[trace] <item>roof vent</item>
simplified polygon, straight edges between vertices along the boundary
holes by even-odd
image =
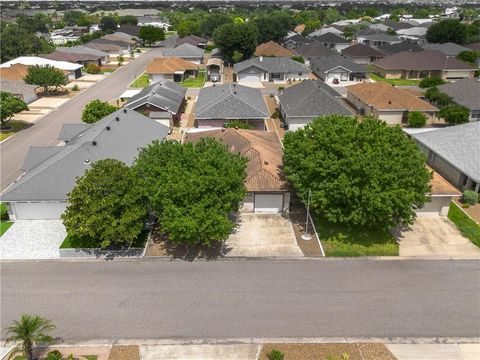
[[[111,127],[110,126],[106,126],[106,130],[109,131],[110,131]]]
[[[264,161],[264,165],[268,165],[270,163],[268,161]]]
[[[123,111],[125,113],[127,113],[127,108],[124,108]]]
[[[87,158],[85,161],[85,164],[89,164],[90,162],[89,158],[88,160]]]
[[[92,146],[96,146],[97,145],[97,141],[95,140],[92,141]]]
[[[115,120],[118,122],[120,119],[118,116],[114,118],[116,119]]]
[[[235,91],[232,93],[237,94],[237,92]]]
[[[388,104],[392,104],[392,103],[389,99]]]

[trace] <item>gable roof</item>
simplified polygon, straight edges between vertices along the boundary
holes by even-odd
[[[124,33],[120,32],[114,32],[116,33],[104,35],[102,38],[103,39],[109,40],[117,42],[124,43],[129,45],[133,45],[137,43],[138,41],[134,39],[135,37],[129,34]]]
[[[449,56],[457,56],[460,52],[467,51],[471,51],[471,49],[465,47],[452,42],[446,42],[448,43],[436,44],[432,43],[428,43],[423,46],[424,49],[429,50],[437,50]]]
[[[177,114],[181,107],[185,97],[186,88],[171,81],[166,80],[155,83],[142,89],[142,91],[128,100],[124,107],[135,109],[145,104],[150,104],[174,114]]]
[[[185,43],[181,45],[172,49],[172,50],[166,52],[166,55],[171,57],[190,58],[200,58],[203,56],[204,50],[196,46],[192,45],[188,43]]]
[[[30,66],[38,65],[42,66],[49,65],[61,70],[69,71],[73,71],[82,68],[83,66],[79,64],[69,62],[46,59],[41,57],[33,56],[21,56],[0,65],[0,68],[8,67],[12,65],[19,64]]]
[[[285,57],[256,57],[234,64],[234,73],[238,73],[243,71],[253,66],[266,72],[273,73],[271,72],[280,73],[293,73],[295,72],[310,73],[310,69],[303,64]]]
[[[233,83],[210,86],[200,89],[195,109],[195,119],[255,119],[268,118],[270,114],[260,90],[256,88],[252,88]]]
[[[27,84],[23,81],[21,80],[12,80],[4,79],[0,78],[0,87],[1,91],[5,91],[10,93],[14,95],[21,94],[23,94],[30,91],[34,91],[34,90],[39,87],[37,85],[33,85]]]
[[[102,58],[102,56],[94,55],[92,54],[70,53],[59,51],[54,51],[54,52],[47,54],[40,54],[37,56],[42,57],[48,59],[60,61],[74,62],[85,61],[95,61]]]
[[[23,80],[27,74],[29,66],[21,64],[15,64],[8,67],[0,67],[0,78],[6,80],[12,80],[23,81]]]
[[[289,42],[293,42],[297,44],[307,44],[312,42],[313,40],[309,38],[299,34],[296,34],[292,36],[285,40],[285,43]]]
[[[429,103],[420,99],[408,92],[386,83],[382,82],[377,82],[373,83],[362,83],[349,86],[346,87],[347,91],[361,100],[362,102],[379,110],[424,111],[437,111],[438,109]]]
[[[198,70],[198,64],[176,57],[166,57],[162,58],[156,58],[151,62],[147,65],[145,73],[149,74],[172,74],[179,71],[194,70]]]
[[[271,56],[280,57],[291,57],[294,55],[290,50],[286,49],[277,43],[273,41],[269,41],[269,42],[264,43],[257,46],[255,52],[255,56],[260,56],[273,57]]]
[[[213,138],[225,145],[230,152],[243,155],[248,161],[246,170],[247,174],[245,184],[247,191],[280,191],[289,190],[282,171],[283,165],[283,150],[277,135],[273,132],[250,130],[227,128],[229,129],[212,130],[193,133],[188,133],[184,141],[197,143],[203,137]]]
[[[92,163],[98,160],[110,158],[120,160],[127,164],[131,164],[137,156],[139,149],[146,146],[156,139],[164,139],[167,135],[169,128],[132,110],[124,108],[112,113],[96,123],[92,124],[85,130],[73,138],[64,146],[59,146],[60,150],[44,149],[37,159],[34,154],[38,148],[31,148],[32,154],[27,156],[28,162],[24,165],[29,167],[27,172],[4,193],[1,197],[3,201],[65,201],[68,193],[72,190],[78,177],[82,176]]]
[[[128,34],[132,36],[138,37],[140,30],[140,26],[131,24],[124,24],[123,26],[122,24],[118,30],[120,32]]]
[[[375,41],[394,42],[399,42],[403,41],[398,37],[393,35],[391,35],[384,33],[377,33],[375,34],[364,35],[360,37],[370,41]]]
[[[111,46],[115,46],[119,48],[120,49],[128,49],[128,47],[133,44],[132,43],[119,39],[120,38],[115,39],[102,37],[97,39],[92,40],[85,44],[85,46],[90,46],[94,45],[99,46],[97,45]]]
[[[346,40],[346,39],[332,32],[327,32],[322,35],[316,36],[314,36],[314,39],[322,43],[345,44],[350,44],[350,41]]]
[[[406,22],[397,22],[390,19],[385,19],[383,22],[383,24],[390,28],[394,30],[407,29],[414,27],[415,26]]]
[[[99,50],[85,46],[81,46],[65,47],[58,47],[57,46],[56,51],[60,52],[76,54],[88,54],[95,55],[99,57],[108,57],[108,54],[100,50]]]
[[[354,63],[353,61],[349,59],[339,55],[334,55],[313,59],[310,62],[310,67],[315,75],[323,79],[325,78],[325,73],[329,71],[338,67],[341,67],[353,73],[366,73],[367,69],[362,65]]]
[[[412,52],[420,52],[425,50],[417,44],[410,42],[404,41],[399,43],[393,44],[387,44],[380,47],[377,49],[387,55],[394,54],[407,51]]]
[[[346,55],[346,56],[355,58],[356,57],[384,57],[385,55],[379,51],[365,44],[357,43],[342,50],[342,54]]]
[[[176,42],[176,47],[185,43],[186,43],[190,44],[194,46],[198,46],[200,44],[206,44],[207,42],[207,40],[206,39],[192,34],[192,35],[187,36],[182,38],[178,38]]]
[[[450,126],[434,131],[415,134],[410,135],[419,142],[462,172],[471,178],[476,182],[480,182],[480,162],[477,160],[480,159],[480,148],[479,144],[480,134],[480,121],[454,126]]]
[[[121,46],[107,41],[108,42],[96,42],[90,41],[92,42],[85,43],[84,46],[90,48],[98,50],[103,52],[114,51],[119,51],[125,49],[125,46]]]
[[[352,115],[352,112],[339,100],[332,93],[332,89],[327,85],[321,81],[305,80],[297,84],[284,89],[279,96],[279,101],[286,114],[293,117],[308,117],[335,114],[348,115]]]
[[[438,86],[438,89],[442,92],[447,94],[452,97],[454,101],[458,104],[466,107],[472,110],[480,111],[480,78],[473,78],[471,79],[464,79]]]
[[[419,52],[402,52],[387,56],[375,62],[374,65],[384,69],[422,70],[434,70],[457,69],[473,70],[474,68],[470,65],[453,57],[449,57],[445,54],[437,50],[426,50]]]
[[[302,44],[297,46],[294,51],[298,54],[308,59],[336,54],[333,50],[325,46],[321,43],[317,41],[314,41],[308,44]]]

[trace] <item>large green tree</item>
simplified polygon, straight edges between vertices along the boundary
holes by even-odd
[[[291,16],[283,12],[278,11],[272,13],[268,15],[258,17],[254,19],[254,24],[257,26],[259,33],[258,43],[264,43],[272,40],[277,42],[282,40],[294,26],[294,22]]]
[[[48,65],[44,66],[36,65],[34,66],[30,66],[27,71],[27,74],[24,80],[27,84],[31,84],[36,85],[43,87],[44,92],[48,92],[51,87],[53,87],[56,89],[67,84],[67,78],[61,70],[57,69],[52,66]]]
[[[221,51],[224,60],[231,62],[235,53],[235,52],[240,52],[243,56],[242,60],[250,58],[254,54],[258,41],[259,34],[258,29],[254,24],[246,23],[233,23],[231,24],[224,24],[216,29],[213,34],[213,38],[215,43]]]
[[[169,240],[174,244],[195,245],[212,245],[217,242],[226,239],[235,226],[230,217],[231,213],[237,210],[239,201],[243,199],[245,192],[244,186],[246,159],[237,154],[232,154],[228,152],[225,146],[211,139],[203,139],[195,144],[190,143],[182,144],[177,142],[167,141],[161,142],[157,141],[141,151],[135,165],[139,175],[143,179],[150,206],[158,219],[160,230],[168,235]]]
[[[118,25],[116,17],[112,16],[105,16],[101,18],[99,26],[101,31],[105,33],[112,33],[116,31]]]
[[[200,22],[193,20],[185,20],[181,22],[180,22],[177,28],[177,32],[180,37],[184,37],[190,35],[201,35],[201,26]]]
[[[466,26],[458,20],[454,19],[446,19],[432,25],[428,29],[426,35],[427,42],[436,43],[440,43],[453,42],[459,44],[464,44],[467,36]]]
[[[136,16],[132,15],[124,15],[126,16],[121,16],[119,21],[120,23],[120,25],[137,25],[138,23],[138,19]]]
[[[98,121],[117,110],[118,108],[112,105],[107,102],[97,99],[89,102],[85,107],[82,113],[82,121],[86,123],[94,123]]]
[[[22,100],[8,92],[2,91],[0,93],[0,112],[1,128],[5,128],[8,121],[16,114],[28,109],[27,104]]]
[[[232,23],[233,21],[231,17],[225,14],[219,13],[213,13],[208,15],[202,20],[201,25],[201,32],[204,37],[208,39],[212,38],[214,30],[220,26],[228,23]]]
[[[63,222],[70,236],[96,240],[99,247],[108,247],[114,244],[129,245],[138,237],[142,230],[147,214],[143,193],[138,176],[134,170],[118,160],[112,159],[105,159],[93,163],[90,169],[86,171],[84,175],[78,179],[76,185],[68,195],[67,201],[69,205],[62,217]]]
[[[311,191],[311,209],[328,222],[375,228],[390,228],[400,223],[412,223],[415,217],[415,208],[420,207],[427,201],[428,197],[430,175],[425,166],[425,159],[413,142],[406,137],[399,127],[390,127],[384,122],[372,117],[366,117],[361,122],[357,119],[349,116],[332,115],[318,118],[304,128],[286,134],[284,140],[284,169],[287,177],[302,199],[306,201],[309,188]]]
[[[141,26],[140,29],[139,33],[139,37],[145,44],[150,45],[151,45],[159,41],[161,41],[165,39],[165,33],[163,29],[158,27],[150,26]]]

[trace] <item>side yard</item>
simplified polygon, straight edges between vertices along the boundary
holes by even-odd
[[[400,86],[415,86],[419,84],[421,80],[403,79],[386,79],[372,72],[369,76],[371,80],[385,82],[393,85]]]
[[[8,215],[7,209],[5,204],[4,203],[0,203],[0,218],[1,216],[0,223],[0,237],[11,227],[13,223],[12,221],[7,221],[9,220]]]
[[[147,74],[145,73],[143,73],[135,79],[129,86],[129,88],[143,88],[149,85],[149,78]]]
[[[478,247],[480,247],[480,226],[463,212],[455,202],[452,202],[450,206],[448,214],[448,218],[455,224],[462,234]]]

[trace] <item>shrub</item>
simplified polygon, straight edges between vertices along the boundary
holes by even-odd
[[[431,102],[437,105],[438,106],[446,106],[451,104],[453,100],[450,96],[444,93],[440,92],[440,90],[436,87],[430,87],[426,92],[426,98]]]
[[[137,48],[136,51],[137,53],[141,53],[141,50]]]
[[[419,87],[424,88],[430,88],[430,87],[444,84],[445,82],[444,80],[438,77],[428,77],[420,81],[419,86]]]
[[[284,358],[284,353],[278,350],[274,349],[272,349],[267,355],[268,359],[271,360],[283,360]]]
[[[247,123],[243,121],[239,120],[231,120],[224,126],[227,128],[234,128],[247,129],[251,129],[252,127]]]
[[[470,112],[469,109],[463,106],[453,105],[449,105],[445,107],[442,107],[438,113],[439,117],[444,119],[448,124],[453,125],[461,124],[469,122],[469,116]]]
[[[120,64],[121,66],[124,61],[124,57],[122,56],[118,56],[117,59],[119,67],[120,66]]]
[[[56,350],[52,350],[54,351],[50,351],[47,355],[47,360],[62,360],[63,357],[60,351]]]
[[[465,208],[469,208],[470,206],[470,205],[466,203],[461,205],[463,206],[461,207]]]
[[[278,109],[276,109],[271,115],[270,117],[273,119],[278,119],[280,116]]]
[[[281,91],[285,89],[285,87],[281,86],[279,88],[278,86],[278,91]]]
[[[85,66],[85,72],[87,72],[89,74],[99,74],[101,71],[100,66],[96,65],[97,64],[90,63]]]
[[[3,203],[0,208],[0,220],[3,221],[8,221],[9,219],[9,217],[7,209],[5,205]]]
[[[477,204],[478,202],[478,195],[475,191],[469,190],[465,190],[462,195],[462,197],[461,199],[464,204],[473,205]]]
[[[418,111],[413,111],[408,113],[408,126],[416,128],[420,128],[425,126],[427,120],[427,116],[423,113]]]
[[[72,87],[72,91],[79,91],[79,88],[77,84],[74,84]]]
[[[297,62],[304,64],[305,62],[305,61],[304,57],[300,55],[295,55],[297,56],[293,56],[291,59]]]

